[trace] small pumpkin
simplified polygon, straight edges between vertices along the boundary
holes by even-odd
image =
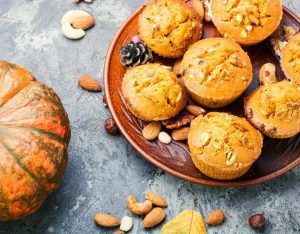
[[[70,129],[68,117],[57,94],[50,88],[42,83],[37,81],[31,73],[22,67],[4,61],[0,61],[0,221],[16,220],[24,217],[38,210],[45,200],[59,185],[61,181],[67,165],[68,157],[67,151],[70,138]]]

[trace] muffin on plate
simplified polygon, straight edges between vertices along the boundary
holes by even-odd
[[[229,39],[221,38],[206,38],[208,39],[201,40],[192,45],[186,53],[180,65],[180,68],[184,84],[193,100],[202,105],[212,108],[216,108],[226,106],[235,100],[245,91],[252,81],[252,65],[249,57],[237,43]]]
[[[258,158],[260,156],[263,144],[263,138],[261,133],[257,130],[245,119],[225,113],[211,112],[206,115],[198,117],[192,121],[188,138],[188,144],[190,149],[193,162],[198,169],[204,174],[212,178],[222,180],[231,180],[242,176],[249,170],[251,166]]]
[[[165,120],[175,116],[186,106],[187,98],[183,88],[180,84],[176,76],[171,67],[167,67],[159,64],[146,64],[128,69],[123,78],[122,89],[125,100],[128,107],[132,114],[141,119],[147,121],[156,121]]]
[[[281,60],[282,67],[287,76],[293,81],[297,84],[300,85],[300,33],[296,35],[295,35],[287,44],[284,48],[282,54],[282,62]]]
[[[300,131],[300,87],[293,83],[286,80],[273,84],[268,84],[261,86],[254,91],[249,97],[245,99],[245,112],[248,119],[254,126],[266,135],[272,138],[288,138],[297,135]]]
[[[189,45],[190,45],[200,39],[202,32],[202,23],[197,13],[193,9],[189,7],[181,0],[158,0],[147,4],[140,15],[138,24],[139,28],[139,33],[142,39],[152,51],[162,56],[172,58],[177,58],[183,56]]]
[[[247,46],[256,44],[262,41],[271,35],[278,27],[282,18],[283,12],[281,0],[214,0],[212,3],[212,19],[219,32],[225,37],[231,38],[239,43],[239,44]]]

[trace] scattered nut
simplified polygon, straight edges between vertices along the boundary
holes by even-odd
[[[194,0],[193,3],[193,7],[196,12],[197,12],[200,17],[200,18],[202,21],[205,15],[205,12],[203,2],[202,0]]]
[[[195,117],[194,115],[189,113],[185,111],[183,111],[178,115],[170,119],[163,122],[163,125],[168,129],[175,129],[180,128],[187,125],[191,123],[191,122]]]
[[[120,225],[121,224],[120,220],[119,220],[115,217],[109,214],[108,214],[99,213],[95,215],[94,219],[96,223],[97,224],[103,227],[115,227]]]
[[[172,140],[170,136],[165,132],[160,132],[158,136],[159,141],[160,141],[165,144],[170,144]]]
[[[75,40],[79,39],[85,36],[85,31],[81,29],[74,29],[71,25],[71,24],[67,22],[63,24],[61,29],[63,34],[64,34],[64,36],[70,39]]]
[[[276,75],[276,66],[274,64],[270,63],[267,63],[263,65],[260,70],[259,77],[260,85],[270,84],[275,83],[277,82]]]
[[[223,223],[224,219],[224,214],[222,210],[220,209],[216,210],[214,210],[210,213],[206,219],[206,223],[209,225],[219,225],[219,224]]]
[[[165,199],[161,197],[161,196],[154,192],[146,192],[146,199],[150,201],[155,205],[161,207],[167,207],[168,205]]]
[[[261,214],[256,214],[249,217],[248,222],[251,227],[255,229],[263,229],[263,228],[265,224],[265,217]]]
[[[165,213],[163,209],[159,207],[155,207],[151,212],[146,215],[143,221],[144,227],[145,228],[151,228],[158,225],[159,224],[163,221],[165,217]]]
[[[113,118],[109,118],[105,120],[105,130],[106,130],[108,134],[113,135],[117,135],[119,132],[119,130],[114,119]]]
[[[133,220],[132,218],[128,216],[124,216],[121,220],[120,230],[126,232],[127,232],[132,229],[133,225]]]
[[[125,232],[120,230],[117,231],[112,234],[125,234]]]
[[[73,0],[74,3],[80,3],[81,0]]]
[[[85,31],[82,29],[76,29],[71,25],[73,21],[77,19],[77,18],[90,16],[90,14],[84,11],[80,10],[70,10],[62,17],[61,22],[62,28],[61,28],[63,33],[67,38],[72,39],[79,39],[85,36]]]
[[[133,195],[132,195],[127,198],[127,203],[128,209],[129,209],[131,213],[138,215],[143,215],[147,214],[151,211],[152,207],[152,202],[148,200],[147,200],[143,203],[138,203],[136,199]]]
[[[88,91],[95,92],[100,92],[102,89],[101,84],[95,79],[87,75],[81,75],[79,78],[78,82],[80,86],[84,89]]]
[[[150,123],[146,126],[144,128],[142,132],[143,136],[145,139],[150,141],[156,139],[158,136],[161,130],[161,122],[152,122]]]
[[[173,130],[171,135],[172,139],[176,141],[180,141],[187,140],[190,129],[189,127],[183,127],[185,128],[181,128],[179,129]]]
[[[180,58],[181,59],[177,59],[174,64],[173,69],[174,72],[178,78],[181,77],[180,68],[180,64],[181,66],[182,59]]]
[[[70,23],[76,18],[83,16],[90,16],[90,14],[84,11],[80,10],[71,10],[67,12],[66,12],[64,16],[63,16],[61,20],[61,24],[63,24],[67,22]]]
[[[90,28],[95,24],[95,20],[94,17],[90,16],[80,16],[82,17],[78,17],[74,19],[71,23],[72,27],[76,29],[81,29],[86,30]]]
[[[186,105],[186,110],[190,113],[196,116],[203,115],[205,115],[207,113],[205,109],[201,107],[194,105],[188,105],[187,107]]]

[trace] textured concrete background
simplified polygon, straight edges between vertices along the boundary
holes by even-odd
[[[166,197],[170,204],[167,210],[167,221],[183,210],[194,208],[202,212],[205,217],[211,209],[222,208],[226,214],[226,222],[221,226],[208,229],[209,233],[256,233],[248,228],[247,217],[254,213],[264,213],[269,221],[264,233],[300,233],[300,167],[273,181],[263,185],[240,189],[210,188],[188,183],[157,170],[138,155],[122,136],[114,137],[107,136],[102,124],[109,114],[102,104],[102,94],[95,94],[84,91],[77,86],[78,75],[87,73],[102,82],[102,73],[106,53],[113,35],[126,17],[144,1],[142,0],[95,0],[91,5],[83,3],[79,5],[72,4],[72,0],[0,0],[0,58],[22,65],[32,71],[37,78],[55,89],[61,98],[68,113],[72,126],[72,137],[69,151],[70,159],[67,171],[61,187],[51,196],[37,213],[21,221],[0,224],[0,234],[17,233],[112,233],[112,230],[102,229],[95,225],[91,217],[97,212],[110,212],[120,217],[128,213],[125,203],[126,197],[130,194],[135,194],[141,201],[144,197],[144,192],[149,190],[156,191]],[[69,9],[83,9],[94,15],[98,23],[87,34],[83,40],[71,41],[62,36],[60,29],[60,18]],[[143,232],[141,220],[135,217],[135,224],[132,233],[159,233],[159,228],[147,232]],[[284,0],[285,4],[300,14],[300,0]]]

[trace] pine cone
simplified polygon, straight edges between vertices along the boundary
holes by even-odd
[[[127,46],[122,46],[120,52],[121,60],[121,64],[127,67],[131,67],[144,64],[150,60],[152,60],[153,56],[151,50],[146,46],[144,42],[140,41],[138,42],[130,41]]]

